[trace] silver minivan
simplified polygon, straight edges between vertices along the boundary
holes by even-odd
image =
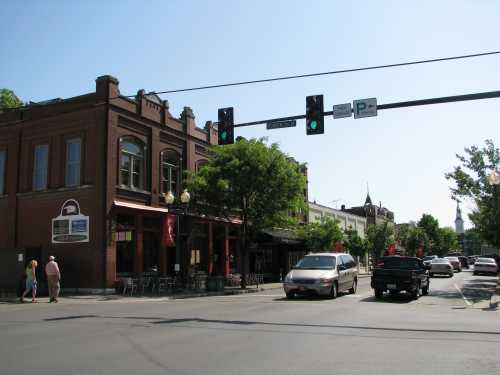
[[[344,253],[310,253],[300,260],[286,276],[283,285],[287,298],[291,299],[297,294],[309,294],[313,293],[322,296],[328,296],[331,298],[336,298],[339,292],[348,291],[352,294],[356,292],[358,272],[356,263],[351,255]]]

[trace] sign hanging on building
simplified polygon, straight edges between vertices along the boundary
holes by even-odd
[[[79,203],[74,199],[70,199],[65,201],[61,208],[60,215],[52,219],[52,243],[64,243],[87,242],[89,241],[89,217],[84,215],[81,213]]]

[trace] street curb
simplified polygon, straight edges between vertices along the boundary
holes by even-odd
[[[498,309],[496,308],[500,307],[500,278],[498,278],[497,283],[496,289],[494,293],[492,295],[490,299],[490,308],[493,309]]]

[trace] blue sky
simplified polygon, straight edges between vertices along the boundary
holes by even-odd
[[[58,97],[64,98],[94,91],[96,76],[110,74],[120,79],[121,94],[131,95],[143,88],[148,91],[159,91],[212,84],[327,71],[500,50],[500,1],[451,1],[262,1],[247,1],[46,1],[3,2],[0,17],[0,87],[12,88],[21,99],[37,101]],[[456,205],[450,198],[449,183],[443,176],[457,164],[455,155],[471,144],[482,145],[487,137],[499,143],[498,99],[379,111],[377,118],[325,120],[325,135],[305,136],[305,122],[299,120],[296,128],[267,131],[263,126],[236,129],[236,135],[251,137],[267,136],[270,142],[278,142],[283,151],[309,166],[309,199],[334,207],[359,205],[364,202],[368,182],[372,199],[394,211],[397,223],[418,220],[424,212],[434,215],[442,226],[453,226]],[[331,110],[332,105],[375,96],[380,104],[416,99],[500,90],[500,55],[474,59],[237,87],[163,95],[170,102],[172,114],[178,115],[184,106],[193,107],[199,127],[209,120],[217,120],[217,108],[234,106],[236,123],[305,113],[305,96],[313,94],[324,94],[325,110]],[[473,206],[466,201],[464,212]]]

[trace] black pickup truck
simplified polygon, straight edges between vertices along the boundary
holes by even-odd
[[[403,291],[410,293],[413,299],[418,299],[420,294],[427,295],[429,291],[429,278],[427,268],[419,258],[414,257],[396,256],[387,256],[379,258],[377,265],[373,272],[371,280],[371,286],[374,290],[376,299],[382,298],[384,292],[388,291],[393,294]]]

